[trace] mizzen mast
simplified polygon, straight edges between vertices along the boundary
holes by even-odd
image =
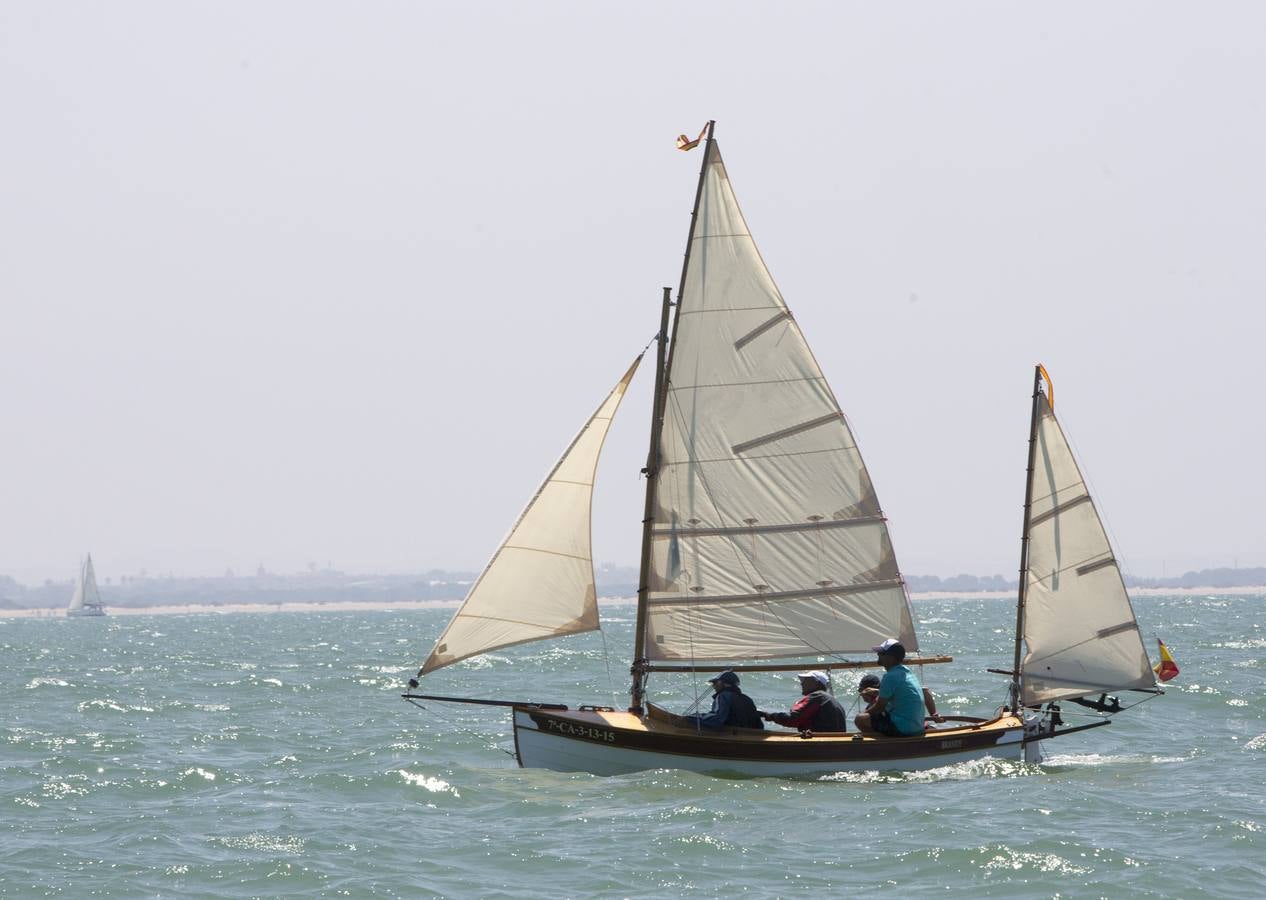
[[[1023,649],[1024,621],[1028,579],[1031,518],[1039,416],[1039,401],[1042,381],[1045,374],[1044,367],[1039,363],[1035,368],[1025,494],[1021,544],[1014,655],[1010,693],[1010,707],[1013,713],[1019,714],[1021,691],[1021,665]]]

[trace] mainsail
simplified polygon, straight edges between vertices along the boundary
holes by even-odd
[[[67,608],[68,612],[74,612],[86,610],[97,612],[104,610],[96,580],[93,564],[89,553],[84,563],[71,600]]]
[[[474,585],[423,666],[422,674],[478,654],[517,644],[598,629],[599,621],[592,565],[590,515],[594,478],[600,453],[611,422],[641,359],[640,354],[611,392],[573,440],[527,506]]]
[[[910,605],[890,543],[886,521],[844,414],[761,257],[740,210],[715,140],[708,141],[666,376],[643,643],[647,660],[732,660],[867,652],[885,637],[899,637],[910,652],[918,649]]]
[[[1154,688],[1156,682],[1116,560],[1086,484],[1046,393],[1035,391],[1036,441],[1028,518],[1028,558],[1023,607],[1023,635],[1027,651],[1021,665],[1023,704],[1030,705],[1114,690]]]

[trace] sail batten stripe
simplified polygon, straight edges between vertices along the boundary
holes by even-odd
[[[889,579],[884,581],[810,588],[801,590],[769,592],[756,592],[748,594],[718,595],[706,595],[695,597],[652,597],[648,602],[651,606],[659,607],[704,604],[723,604],[802,600],[825,596],[867,593],[901,587],[903,582],[899,579]]]
[[[1044,512],[1033,517],[1030,522],[1030,528],[1047,521],[1081,504],[1090,500],[1089,494],[1083,494],[1059,504]]]
[[[765,322],[757,326],[746,334],[734,342],[734,346],[736,350],[742,349],[746,345],[780,323],[791,319],[791,313],[787,310],[783,310]]]
[[[863,516],[847,519],[825,519],[816,522],[788,523],[769,525],[718,526],[714,527],[697,528],[686,525],[675,528],[656,528],[653,532],[654,537],[659,538],[675,537],[681,538],[701,536],[705,537],[804,532],[878,524],[886,521],[885,516]]]
[[[802,433],[843,419],[843,411],[835,410],[829,414],[759,437],[732,446],[731,451],[737,455],[749,449]]]
[[[1080,576],[1085,575],[1098,570],[1116,565],[1116,561],[1114,557],[1109,557],[1102,560],[1084,565],[1076,569],[1076,574]]]
[[[1116,625],[1101,629],[1096,632],[1096,638],[1106,638],[1117,634],[1139,629],[1136,621],[1129,622],[1123,622]]]

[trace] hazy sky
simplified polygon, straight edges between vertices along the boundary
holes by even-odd
[[[661,285],[676,285],[700,157],[671,147],[711,118],[754,236],[854,426],[907,573],[1015,573],[1033,364],[1042,360],[1056,379],[1056,402],[1129,571],[1145,576],[1215,565],[1266,565],[1262,349],[1266,287],[1266,6],[1256,3],[796,3],[83,3],[3,2],[0,15],[0,574],[66,578],[90,550],[103,577],[140,571],[203,574],[319,565],[397,571],[481,566],[568,440],[656,329]],[[637,560],[651,379],[643,371],[610,434],[595,503],[595,557],[625,564]]]

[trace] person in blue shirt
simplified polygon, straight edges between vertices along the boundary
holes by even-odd
[[[903,664],[906,650],[898,640],[889,638],[873,649],[878,655],[878,662],[886,671],[880,682],[877,696],[864,713],[859,714],[854,721],[860,731],[892,736],[921,736],[924,732],[924,713],[938,723],[944,721],[944,717],[937,713],[935,702],[930,691],[922,687],[914,673]]]
[[[683,724],[689,727],[696,724],[704,729],[719,730],[728,727],[737,727],[763,729],[763,723],[753,701],[739,689],[739,676],[734,671],[725,671],[709,680],[715,692],[711,710],[705,715],[683,717]]]

